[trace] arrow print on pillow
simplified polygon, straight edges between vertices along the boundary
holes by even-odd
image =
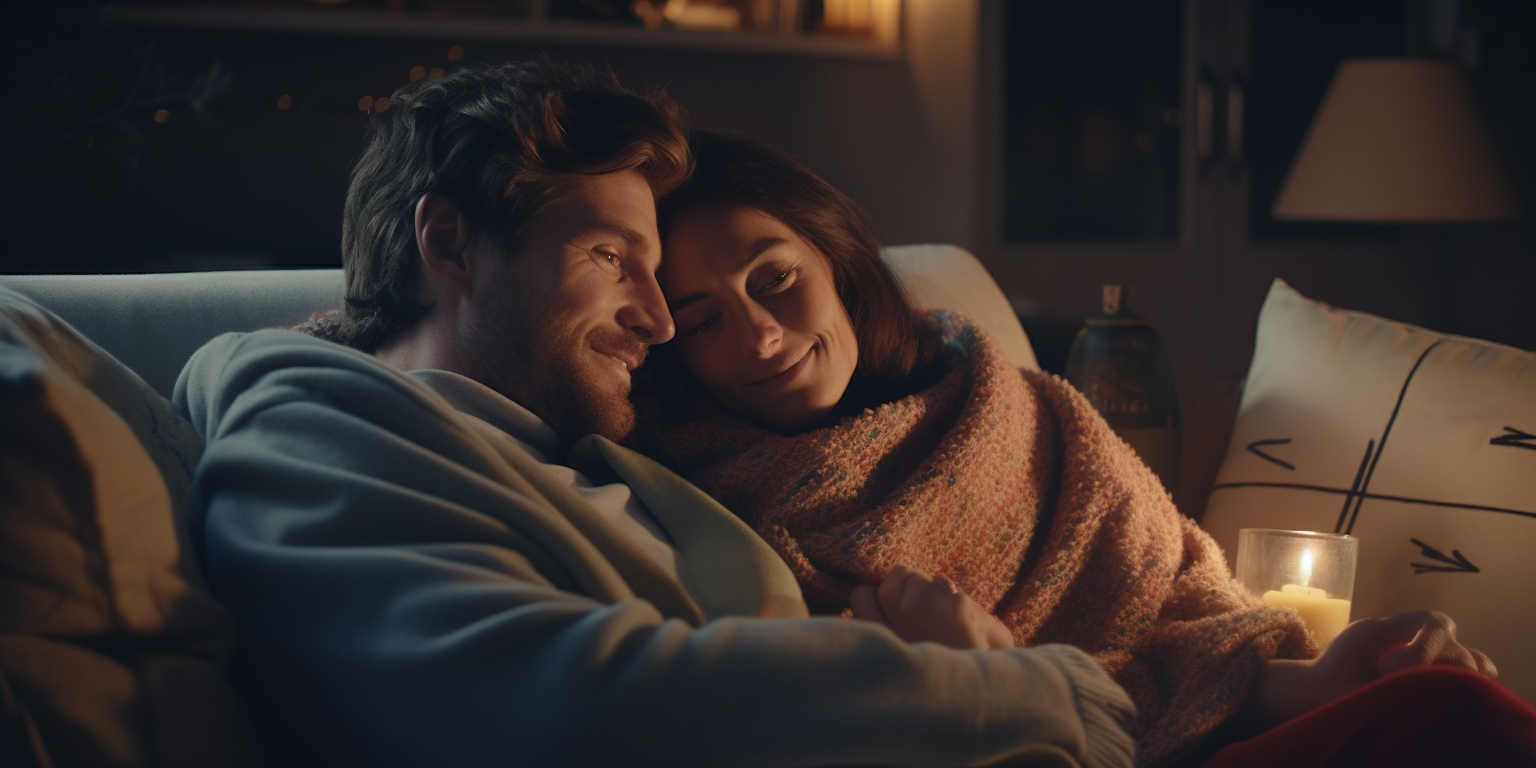
[[[1444,553],[1412,537],[1410,541],[1421,549],[1422,554],[1426,557],[1447,565],[1435,565],[1415,562],[1411,564],[1416,575],[1428,572],[1456,572],[1479,573],[1480,569],[1474,565],[1457,550],[1452,549],[1452,557],[1447,557]]]
[[[1267,439],[1255,441],[1246,447],[1248,451],[1268,461],[1281,466],[1289,470],[1296,470],[1294,465],[1260,450],[1260,447],[1272,445],[1284,445],[1292,442],[1292,438],[1285,438],[1281,439]]]
[[[1505,426],[1504,431],[1508,433],[1491,438],[1489,444],[1494,445],[1505,446],[1536,450],[1536,435],[1529,434],[1513,427]]]

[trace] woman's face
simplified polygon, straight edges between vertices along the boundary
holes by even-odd
[[[842,397],[857,365],[858,349],[851,321],[837,294],[828,259],[780,220],[752,208],[720,205],[695,207],[675,220],[665,233],[664,254],[659,279],[678,329],[673,343],[688,368],[720,402],[742,415],[784,432],[802,431],[828,414]]]

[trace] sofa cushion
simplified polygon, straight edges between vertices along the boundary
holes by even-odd
[[[257,765],[260,759],[243,707],[221,672],[235,642],[233,621],[201,588],[173,515],[171,484],[185,498],[190,462],[196,460],[196,441],[162,398],[51,315],[17,295],[0,289],[0,489],[0,683],[6,697],[4,732],[26,734],[32,761],[39,764],[123,766]]]
[[[1474,339],[1447,335],[1310,300],[1277,279],[1260,313],[1255,351],[1235,426],[1202,523],[1233,558],[1240,527],[1261,527],[1349,533],[1360,539],[1352,615],[1354,619],[1422,608],[1444,611],[1457,622],[1461,640],[1488,653],[1499,667],[1502,680],[1529,701],[1536,701],[1536,656],[1529,651],[1536,634],[1536,605],[1527,596],[1536,574],[1531,544],[1536,541],[1536,354]]]

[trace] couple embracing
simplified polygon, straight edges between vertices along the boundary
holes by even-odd
[[[1291,611],[1259,606],[1234,583],[1214,542],[1175,510],[1156,480],[1071,387],[1051,375],[1015,370],[986,334],[956,314],[917,312],[906,301],[859,206],[789,156],[749,139],[690,129],[665,95],[634,95],[607,78],[547,61],[471,69],[407,86],[376,121],[352,176],[342,234],[347,306],[302,334],[279,330],[221,336],[196,354],[178,382],[175,399],[207,443],[195,476],[193,533],[212,589],[238,616],[244,645],[238,674],[277,765],[1342,765],[1449,754],[1519,760],[1536,757],[1536,715],[1496,685],[1490,660],[1456,642],[1449,618],[1428,612],[1359,621],[1320,651]]]

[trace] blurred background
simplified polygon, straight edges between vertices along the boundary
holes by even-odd
[[[132,2],[10,2],[4,12],[4,49],[13,86],[4,132],[4,205],[10,225],[0,247],[0,272],[109,272],[335,266],[347,173],[371,117],[403,83],[480,63],[520,59],[541,51],[612,68],[631,89],[665,88],[702,122],[744,130],[793,151],[870,209],[889,243],[952,242],[976,252],[1009,295],[1047,369],[1060,371],[1069,343],[1107,282],[1134,286],[1133,304],[1167,341],[1189,434],[1222,432],[1189,423],[1225,417],[1202,403],[1229,395],[1251,358],[1254,321],[1270,282],[1278,275],[1312,298],[1446,331],[1536,349],[1536,227],[1536,4],[1527,0],[1095,0],[1088,2],[949,0],[147,0]],[[1338,64],[1349,57],[1407,55],[1452,59],[1465,70],[1525,217],[1474,223],[1354,223],[1277,221],[1270,211]]]

